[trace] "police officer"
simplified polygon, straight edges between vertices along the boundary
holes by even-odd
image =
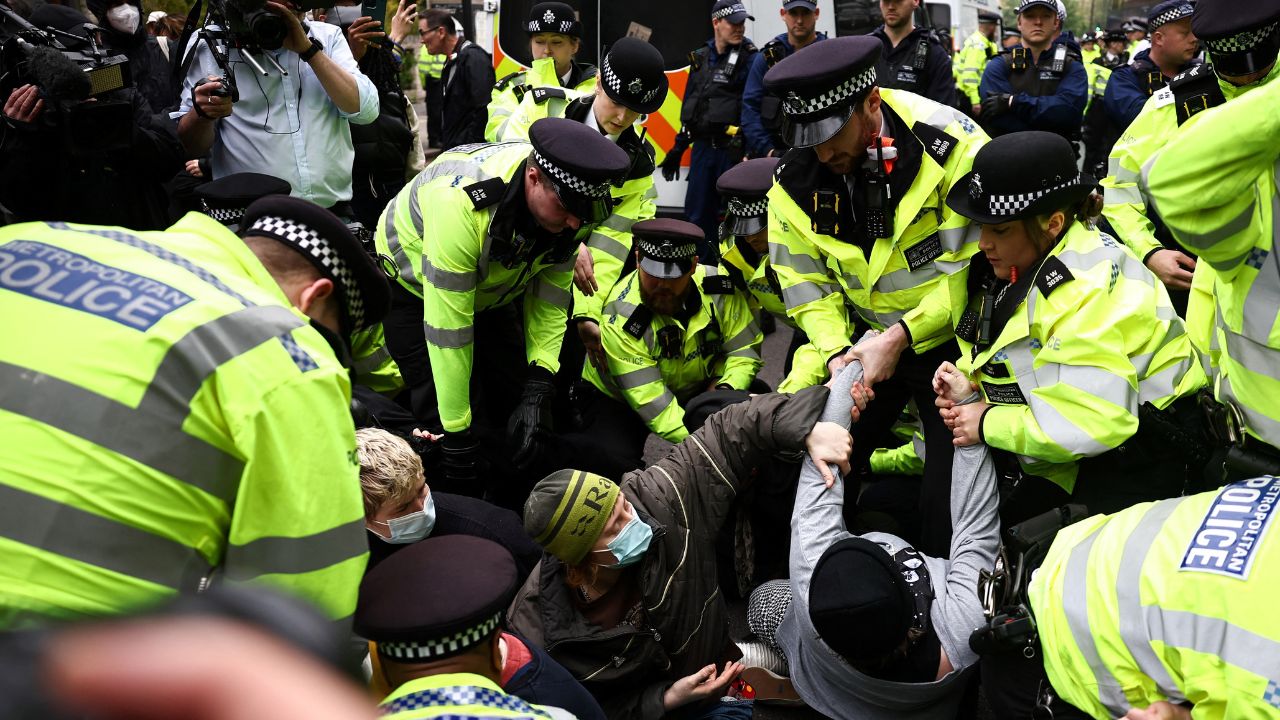
[[[1200,65],[1170,82],[1169,86],[1158,92],[1131,123],[1111,153],[1109,176],[1101,182],[1105,190],[1104,219],[1117,239],[1124,241],[1166,285],[1179,311],[1187,319],[1189,331],[1201,352],[1208,354],[1213,331],[1212,266],[1197,264],[1194,255],[1174,240],[1138,180],[1142,168],[1196,113],[1240,96],[1271,81],[1276,75],[1276,49],[1267,43],[1265,38],[1246,33],[1241,28],[1256,20],[1253,14],[1238,16],[1231,12],[1237,7],[1218,0],[1207,0],[1197,4],[1192,20],[1192,33],[1206,24],[1223,37],[1240,37],[1232,43],[1205,44],[1211,65]],[[1274,20],[1280,20],[1280,5],[1269,1],[1260,6]],[[1207,293],[1193,292],[1192,270]],[[1189,299],[1196,297],[1209,302],[1198,304]]]
[[[876,447],[897,445],[890,432],[908,398],[915,397],[919,408],[934,402],[930,379],[940,363],[959,354],[953,343],[948,295],[977,246],[967,220],[931,199],[946,193],[970,165],[972,156],[987,137],[972,121],[955,110],[913,94],[876,87],[876,65],[883,45],[874,37],[840,37],[810,47],[777,64],[766,76],[766,85],[784,94],[784,136],[797,148],[784,156],[769,196],[769,249],[787,311],[835,371],[855,356],[862,361],[878,397],[855,426],[855,464],[862,465]],[[925,528],[936,535],[922,539],[928,552],[945,556],[949,539],[948,486],[951,445],[949,433],[934,413],[924,413],[927,462],[922,498]],[[865,343],[850,356],[845,352],[865,327],[885,331],[875,343]]]
[[[776,271],[772,269],[769,258],[768,197],[778,163],[778,158],[756,158],[732,167],[717,180],[717,188],[726,201],[727,211],[720,238],[721,269],[758,317],[768,315],[793,328],[793,339],[786,358],[783,381],[777,389],[781,392],[794,392],[822,382],[826,375],[825,357],[810,343],[787,313]]]
[[[650,431],[675,444],[687,437],[683,409],[695,395],[715,388],[748,389],[762,364],[758,350],[763,337],[746,302],[715,266],[698,265],[697,244],[701,229],[682,220],[656,219],[637,223],[632,229],[636,240],[637,269],[621,279],[607,296],[600,329],[608,367],[603,373],[590,363],[584,367],[583,378],[589,385],[581,405],[585,428],[562,437],[567,453],[582,468],[615,477],[640,467],[645,441]]]
[[[980,113],[981,99],[979,87],[985,67],[1000,51],[995,41],[997,26],[1001,19],[999,12],[978,10],[978,30],[966,40],[961,50],[954,58],[955,75],[966,98],[974,117]]]
[[[580,46],[581,24],[572,8],[563,2],[543,2],[532,5],[526,27],[530,37],[530,49],[533,62],[531,68],[509,74],[498,80],[493,88],[485,131],[485,141],[494,142],[504,138],[503,126],[529,91],[536,87],[564,87],[587,93],[593,92],[596,84],[597,69],[589,63],[580,63],[574,59]]]
[[[414,414],[431,431],[443,431],[443,490],[478,495],[476,467],[481,439],[499,456],[501,428],[511,412],[512,461],[520,468],[536,461],[542,436],[550,430],[551,377],[556,370],[566,321],[577,231],[603,221],[611,212],[610,185],[627,170],[627,154],[592,129],[571,121],[549,117],[531,127],[530,142],[472,146],[440,156],[389,204],[376,230],[375,245],[397,275],[387,330],[388,347],[410,387]],[[516,319],[512,302],[521,299],[523,323]]]
[[[1072,141],[1079,139],[1083,114],[1088,97],[1087,76],[1078,54],[1066,43],[1053,43],[1062,26],[1057,16],[1057,4],[1051,0],[1022,0],[1018,7],[1017,21],[1022,41],[989,63],[983,75],[979,93],[983,96],[981,119],[983,125],[992,136],[1024,130],[1041,130],[1054,132]]]
[[[883,51],[877,69],[880,87],[909,91],[948,106],[955,106],[956,102],[954,77],[951,72],[951,59],[936,35],[926,28],[919,28],[914,25],[914,13],[921,0],[878,0],[884,23],[871,33],[883,43]]]
[[[1280,360],[1280,345],[1273,332],[1280,289],[1274,209],[1276,195],[1274,173],[1280,129],[1275,112],[1280,105],[1277,82],[1270,82],[1187,124],[1144,169],[1153,204],[1178,242],[1214,269],[1213,295],[1216,303],[1210,358],[1215,368],[1215,405],[1211,414],[1212,428],[1226,455],[1226,479],[1280,471],[1280,405],[1276,400]],[[1225,75],[1255,82],[1273,76],[1279,40],[1280,5],[1270,0],[1243,7],[1210,2],[1193,18],[1193,31],[1206,43],[1215,67]]]
[[[745,21],[754,20],[740,0],[717,0],[712,11],[713,38],[690,54],[690,72],[681,110],[681,128],[674,145],[665,156],[661,166],[664,178],[668,181],[678,179],[680,162],[686,148],[693,145],[685,201],[685,215],[689,221],[703,229],[704,239],[698,242],[698,255],[709,263],[716,259],[715,241],[721,208],[715,185],[716,178],[744,157],[743,141],[740,129],[742,96],[748,72],[757,50],[751,40],[744,37]]]
[[[192,212],[163,233],[133,233],[119,229],[57,223],[15,225],[0,230],[0,321],[7,339],[0,351],[0,459],[0,628],[42,619],[118,613],[217,582],[267,582],[310,600],[333,618],[350,618],[366,559],[347,371],[342,364],[350,334],[379,321],[388,306],[386,279],[338,217],[302,199],[271,195],[249,206],[238,237],[211,217]]]
[[[1150,43],[1147,37],[1148,33],[1147,21],[1140,17],[1131,17],[1126,20],[1122,27],[1127,39],[1126,52],[1131,57],[1135,57],[1140,52],[1149,49]]]
[[[815,31],[820,12],[816,0],[784,0],[779,14],[787,30],[766,43],[752,60],[742,95],[741,119],[747,157],[780,157],[787,147],[783,142],[779,131],[781,123],[781,97],[765,91],[763,79],[768,69],[794,52],[812,43],[826,39],[826,34]]]
[[[441,148],[443,91],[442,74],[448,56],[442,53],[432,54],[424,43],[419,49],[417,65],[425,95],[425,106],[427,121],[427,141],[425,147],[432,148]]]
[[[466,716],[490,718],[574,718],[564,709],[535,705],[505,692],[500,685],[506,665],[502,627],[504,615],[518,588],[516,564],[508,550],[489,540],[463,534],[424,539],[387,558],[371,570],[361,584],[355,626],[357,634],[375,643],[380,673],[392,691],[380,704],[381,716],[401,720]]]
[[[947,198],[948,206],[982,226],[981,254],[970,261],[965,307],[955,331],[962,351],[956,366],[980,386],[984,400],[943,415],[961,443],[981,439],[996,452],[1005,474],[1021,478],[1003,500],[1002,517],[1008,526],[1073,499],[1096,512],[1112,512],[1135,502],[1172,496],[1182,492],[1195,458],[1183,452],[1199,417],[1193,395],[1207,383],[1180,319],[1175,316],[1163,286],[1117,242],[1085,225],[1094,179],[1078,172],[1070,144],[1055,134],[1031,131],[997,138],[978,152],[971,174]]]
[[[623,273],[632,250],[631,228],[634,223],[655,217],[654,150],[642,127],[637,133],[636,122],[642,116],[658,111],[667,96],[668,84],[661,53],[646,41],[623,37],[613,44],[604,60],[600,89],[587,95],[559,87],[533,88],[505,127],[503,140],[526,138],[531,124],[543,117],[564,117],[598,130],[628,153],[629,165],[623,183],[612,189],[613,213],[590,232],[578,234],[585,244],[576,267],[571,315],[579,342],[570,339],[562,352],[562,378],[580,379],[583,350],[598,369],[606,368],[599,327],[605,297]]]
[[[1148,22],[1151,34],[1151,47],[1136,54],[1130,64],[1112,71],[1103,102],[1110,125],[1105,146],[1107,155],[1115,141],[1137,116],[1149,97],[1166,85],[1171,78],[1200,63],[1196,56],[1199,51],[1197,39],[1191,29],[1191,21],[1194,5],[1187,0],[1166,0],[1151,9]]]
[[[1029,599],[1043,655],[1043,668],[1059,697],[1096,718],[1274,717],[1277,713],[1276,678],[1280,673],[1280,641],[1276,641],[1273,602],[1278,559],[1276,534],[1265,532],[1280,498],[1280,478],[1260,477],[1231,484],[1221,490],[1138,505],[1112,515],[1096,515],[1059,531],[1044,561],[1030,582]]]
[[[1087,65],[1102,54],[1098,46],[1099,40],[1099,33],[1096,31],[1090,31],[1082,34],[1079,41],[1081,49],[1082,62]]]

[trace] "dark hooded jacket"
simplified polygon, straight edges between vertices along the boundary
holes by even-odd
[[[126,34],[112,27],[107,18],[108,0],[87,0],[87,7],[98,20],[97,24],[103,29],[104,41],[113,52],[125,55],[129,60],[129,68],[136,89],[147,102],[154,113],[164,113],[177,108],[178,99],[170,87],[170,66],[155,38],[148,34],[145,27],[147,13],[143,10],[139,0],[125,0],[138,8],[140,14],[138,26],[132,34]]]
[[[746,489],[755,468],[766,463],[775,453],[804,451],[805,439],[822,411],[829,391],[818,385],[792,395],[766,394],[721,410],[661,460],[646,469],[629,473],[622,478],[621,491],[653,530],[651,545],[635,570],[644,611],[641,625],[622,623],[608,631],[588,622],[574,607],[562,562],[549,554],[522,586],[508,613],[509,626],[564,665],[599,700],[610,720],[656,720],[665,714],[662,700],[666,687],[710,663],[733,659],[741,655],[730,640],[725,603],[718,588],[715,542],[735,500]]]

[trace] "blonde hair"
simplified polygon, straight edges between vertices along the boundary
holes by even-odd
[[[406,440],[384,430],[376,428],[361,428],[356,431],[360,469],[360,481],[362,490],[365,516],[371,518],[383,505],[407,503],[418,494],[417,484],[423,473],[423,466],[420,458]]]

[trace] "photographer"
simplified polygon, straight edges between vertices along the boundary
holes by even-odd
[[[71,91],[84,73],[72,61],[52,62],[47,57],[23,63],[15,71],[7,66],[14,58],[7,55],[0,65],[5,80],[0,89],[3,116],[0,120],[0,202],[15,221],[56,220],[126,227],[137,230],[154,230],[168,226],[167,203],[162,184],[181,168],[182,149],[171,123],[155,114],[136,88],[127,87],[87,97],[87,82],[79,94]],[[65,33],[57,36],[68,52],[89,50],[88,18],[68,7],[45,4],[31,14],[31,23],[40,29],[51,28]],[[15,27],[19,21],[7,16],[0,38],[31,30]],[[37,48],[66,58],[54,48]]]
[[[350,220],[354,152],[349,124],[363,125],[375,121],[379,111],[379,96],[373,84],[359,69],[340,28],[326,23],[303,24],[296,5],[269,1],[264,8],[284,20],[285,33],[281,49],[265,51],[254,35],[230,37],[227,44],[241,43],[241,49],[228,50],[232,77],[225,79],[208,43],[198,38],[181,93],[178,133],[190,158],[208,154],[214,178],[238,172],[260,172],[289,181],[294,195],[308,199]],[[241,5],[251,5],[253,0],[223,0],[223,5],[242,13]],[[258,74],[246,55],[266,70],[266,75]],[[206,33],[231,35],[220,28],[208,27]],[[283,67],[287,75],[272,66]]]

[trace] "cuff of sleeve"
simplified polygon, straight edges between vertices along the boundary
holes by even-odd
[[[906,336],[908,345],[912,345],[915,343],[914,336],[911,329],[904,318],[896,323],[901,326]]]
[[[1144,266],[1154,254],[1159,251],[1165,249],[1163,246],[1158,245],[1158,246],[1152,248],[1142,256],[1142,261]]]
[[[992,406],[988,406],[984,411],[979,421],[979,439],[984,445],[987,442],[984,428],[987,417],[991,410],[993,409]],[[973,401],[974,397],[972,396],[962,403],[960,404],[966,404]],[[978,393],[974,393],[975,397]]]
[[[1016,416],[1019,412],[1019,407],[994,405],[988,407],[984,412],[979,424],[979,436],[982,442],[997,449],[1008,449],[1014,447],[1010,440],[1014,431],[1014,426],[1020,424]]]

